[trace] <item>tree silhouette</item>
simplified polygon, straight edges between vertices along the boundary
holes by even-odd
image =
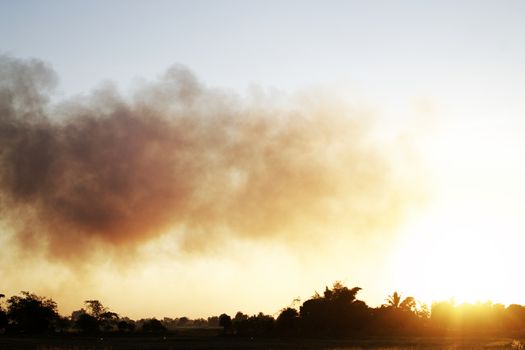
[[[144,321],[142,325],[142,330],[143,332],[154,333],[164,332],[167,330],[158,319],[155,318]]]
[[[7,328],[8,324],[8,318],[6,313],[4,310],[0,310],[0,329],[2,332]]]
[[[7,314],[2,306],[1,302],[0,305],[0,333],[3,333],[7,327],[8,322],[7,315]],[[5,295],[1,294],[0,295],[0,299],[3,298],[5,298]]]
[[[281,311],[276,321],[276,325],[278,330],[281,334],[289,335],[294,334],[298,331],[299,317],[299,313],[295,308],[287,307]]]
[[[218,327],[219,325],[219,317],[217,316],[210,316],[212,317],[208,317],[207,322],[208,326],[211,327]]]
[[[521,330],[525,329],[525,307],[521,305],[512,304],[507,307],[505,320],[505,324],[506,328],[511,330],[515,332]]]
[[[389,306],[395,308],[399,308],[399,307],[401,303],[401,296],[396,290],[393,294],[388,296],[386,300],[387,302],[386,306]]]
[[[376,308],[369,308],[365,302],[357,299],[359,287],[349,288],[337,281],[331,288],[326,287],[322,294],[316,293],[302,304],[299,310],[289,306],[281,310],[277,318],[261,313],[250,316],[238,311],[233,319],[226,314],[205,319],[192,320],[186,317],[172,319],[167,317],[162,322],[156,319],[140,320],[136,323],[128,318],[120,319],[117,313],[111,311],[98,300],[85,300],[85,309],[74,311],[70,317],[60,317],[57,312],[57,306],[54,300],[26,292],[3,301],[0,305],[0,333],[17,334],[23,335],[48,332],[69,332],[75,329],[85,333],[114,332],[131,332],[138,328],[144,332],[159,332],[175,330],[177,326],[200,327],[221,326],[225,334],[254,337],[279,336],[323,336],[338,337],[378,335],[399,336],[418,336],[446,334],[459,335],[490,334],[513,337],[517,334],[525,334],[525,306],[513,304],[507,307],[489,302],[472,304],[465,303],[457,305],[452,301],[433,302],[431,312],[426,305],[418,305],[413,297],[404,298],[397,290],[386,298],[386,303]],[[0,298],[6,297],[0,294]]]
[[[224,313],[219,316],[219,326],[222,327],[223,327],[223,332],[226,334],[231,334],[233,331],[233,325],[232,320],[230,316]]]
[[[98,319],[91,315],[87,313],[84,313],[77,317],[79,318],[75,321],[75,328],[84,333],[89,333],[87,334],[95,333],[99,331],[100,324]]]
[[[0,330],[3,332],[6,328],[8,324],[8,321],[7,314],[3,308],[1,302],[0,305]],[[6,298],[4,294],[0,294],[0,299],[2,298]]]
[[[300,309],[300,323],[304,332],[332,335],[339,334],[343,334],[363,328],[367,323],[371,313],[367,305],[363,302],[356,299],[356,295],[362,289],[358,287],[348,288],[339,282],[335,282],[332,289],[326,287],[322,297],[317,293],[310,299],[304,302]]]
[[[414,333],[423,328],[423,319],[426,315],[423,309],[420,315],[418,312],[416,302],[414,298],[409,296],[403,299],[401,294],[395,291],[386,298],[386,304],[384,304],[374,310],[374,318],[372,327],[377,333],[400,334]]]
[[[275,321],[273,317],[269,315],[266,315],[261,312],[258,315],[248,316],[238,312],[233,322],[233,326],[235,330],[237,335],[244,336],[267,336],[273,334],[275,327]]]
[[[404,299],[402,299],[402,295],[396,291],[395,290],[393,294],[388,296],[386,300],[388,304],[384,304],[384,306],[389,307],[391,307],[395,309],[400,309],[408,311],[415,311],[416,305],[415,299],[414,298],[410,296]]]
[[[400,307],[402,310],[411,311],[415,311],[416,309],[416,302],[414,298],[409,296],[409,297],[406,298],[401,302]]]
[[[88,314],[98,319],[100,318],[102,314],[109,311],[106,307],[105,308],[99,300],[85,300],[84,303],[87,309]]]
[[[98,300],[86,300],[84,303],[87,311],[83,309],[79,311],[81,313],[75,323],[76,328],[85,333],[93,333],[101,330],[106,331],[118,330],[118,321],[119,317],[117,313],[112,312]]]
[[[106,311],[99,315],[99,318],[100,326],[104,331],[108,331],[115,330],[118,328],[118,324],[119,316],[116,312]]]
[[[136,326],[134,322],[132,321],[130,321],[122,320],[118,322],[117,327],[120,332],[132,332],[134,331]]]
[[[7,300],[8,307],[7,314],[8,319],[13,323],[13,326],[16,331],[24,333],[41,333],[55,330],[54,329],[54,323],[58,320],[59,316],[57,310],[57,305],[52,299],[41,297],[31,293],[23,291],[20,296],[13,296]]]

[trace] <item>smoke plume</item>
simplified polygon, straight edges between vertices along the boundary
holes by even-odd
[[[181,236],[181,249],[194,249],[218,237],[308,239],[307,235],[331,235],[330,227],[339,225],[354,233],[366,234],[367,230],[394,222],[407,207],[407,190],[395,175],[389,153],[370,143],[369,129],[361,117],[314,99],[280,107],[269,102],[250,102],[222,91],[205,87],[186,69],[176,66],[169,69],[157,82],[145,84],[134,92],[133,97],[123,97],[112,87],[97,90],[90,95],[57,103],[49,102],[57,79],[54,72],[45,64],[36,60],[21,60],[0,56],[0,217],[13,229],[17,241],[26,247],[40,246],[52,258],[65,261],[88,256],[94,247],[136,247],[168,232]]]

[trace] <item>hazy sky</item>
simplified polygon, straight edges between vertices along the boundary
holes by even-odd
[[[204,100],[215,108],[223,108],[226,114],[246,110],[275,118],[274,109],[297,109],[305,99],[318,107],[305,107],[307,115],[327,114],[326,123],[338,122],[334,112],[358,119],[357,143],[341,141],[342,146],[351,147],[357,160],[370,159],[365,167],[334,167],[338,159],[314,158],[322,168],[339,171],[333,179],[343,182],[349,198],[374,201],[377,189],[396,193],[363,215],[345,195],[337,194],[338,202],[360,221],[368,221],[369,226],[339,220],[331,221],[322,235],[321,219],[309,230],[313,207],[305,205],[304,227],[295,225],[292,239],[249,237],[253,234],[215,235],[213,245],[187,253],[178,233],[168,233],[142,241],[125,266],[105,250],[80,267],[48,257],[42,248],[17,249],[12,237],[19,234],[8,219],[3,224],[0,251],[1,292],[10,295],[24,289],[54,297],[64,313],[80,307],[84,299],[99,299],[116,311],[131,316],[202,316],[237,311],[274,313],[298,296],[303,299],[336,280],[364,288],[360,297],[377,306],[395,289],[425,301],[450,297],[470,301],[489,298],[504,303],[525,303],[525,285],[519,280],[525,223],[525,166],[523,162],[525,150],[525,1],[30,1],[0,1],[0,53],[18,59],[38,58],[50,65],[60,80],[52,98],[57,104],[85,99],[109,80],[126,96],[162,88],[162,74],[174,63],[185,65],[205,87]],[[388,181],[378,180],[367,172],[367,166],[388,170]],[[354,171],[366,174],[358,190],[350,185]],[[220,95],[237,107],[229,107],[215,101]],[[378,154],[377,159],[360,151],[369,147]],[[328,134],[345,140],[343,134],[328,130]],[[290,190],[296,187],[291,182],[278,182]],[[298,138],[296,126],[286,129]],[[301,163],[299,169],[317,169]],[[334,152],[333,158],[347,154]],[[199,130],[209,134],[208,126]]]

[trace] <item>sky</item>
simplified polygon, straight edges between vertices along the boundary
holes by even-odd
[[[224,312],[275,313],[298,297],[304,300],[336,281],[363,288],[359,296],[372,306],[379,305],[395,290],[425,302],[453,298],[459,302],[491,299],[496,302],[525,304],[525,286],[519,277],[524,240],[525,112],[525,3],[518,1],[0,1],[0,75],[3,101],[0,163],[0,256],[1,292],[10,296],[24,289],[52,297],[66,314],[81,307],[84,300],[97,298],[117,312],[132,317],[204,317]]]

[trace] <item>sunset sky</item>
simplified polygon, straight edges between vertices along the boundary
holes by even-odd
[[[26,290],[55,299],[63,315],[80,308],[85,299],[98,299],[117,313],[131,317],[200,317],[237,312],[274,314],[298,297],[303,301],[335,281],[363,288],[358,296],[372,306],[380,305],[395,290],[425,302],[454,298],[457,302],[485,300],[525,304],[525,284],[522,279],[525,224],[525,1],[14,1],[0,0],[0,293],[11,295]]]

